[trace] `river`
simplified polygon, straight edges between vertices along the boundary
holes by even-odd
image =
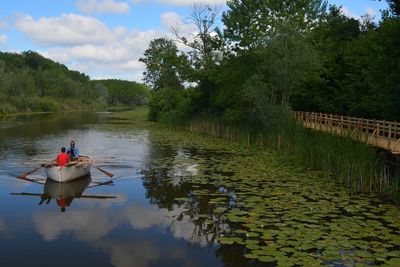
[[[289,159],[271,152],[264,152],[220,140],[187,133],[170,131],[150,124],[139,123],[130,117],[108,112],[72,112],[63,114],[45,114],[3,117],[0,121],[0,266],[113,266],[117,267],[184,266],[302,266],[321,265],[332,266],[379,265],[400,266],[400,213],[397,206],[382,203],[369,196],[350,196],[345,189],[324,178],[320,173],[305,171],[291,165]],[[61,185],[46,181],[42,168],[28,177],[36,182],[15,179],[19,175],[35,168],[45,160],[54,158],[62,146],[66,146],[74,139],[81,154],[94,156],[94,165],[114,174],[112,185],[107,182],[111,179],[93,167],[91,177],[71,184]],[[66,191],[73,195],[64,210],[52,195],[61,194]]]

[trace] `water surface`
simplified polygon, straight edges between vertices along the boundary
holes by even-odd
[[[297,169],[281,156],[254,151],[223,141],[189,134],[169,131],[136,123],[128,118],[109,113],[76,113],[8,117],[0,119],[0,234],[0,266],[114,266],[118,267],[139,266],[234,266],[318,265],[339,266],[397,264],[400,260],[400,214],[397,207],[380,203],[368,197],[350,197],[343,188],[323,179],[321,175]],[[82,154],[94,156],[96,165],[114,174],[113,184],[105,184],[110,178],[93,168],[91,178],[67,185],[46,182],[42,169],[28,177],[38,183],[15,179],[15,177],[34,168],[44,160],[54,158],[61,146],[67,146],[70,140],[75,140]],[[64,212],[56,199],[49,196],[59,194],[77,195],[69,200]]]

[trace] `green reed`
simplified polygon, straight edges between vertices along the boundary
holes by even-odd
[[[377,149],[361,142],[355,141],[348,137],[343,137],[304,128],[302,124],[294,119],[289,112],[283,112],[278,116],[271,116],[261,124],[244,123],[240,124],[228,124],[218,119],[198,118],[186,123],[175,124],[178,128],[192,132],[201,133],[229,140],[237,141],[249,145],[256,145],[261,148],[283,152],[290,156],[296,165],[309,169],[322,171],[327,176],[348,187],[351,193],[367,193],[381,196],[386,199],[399,201],[399,183],[394,178],[390,177],[389,172],[383,161],[379,160],[377,156]]]

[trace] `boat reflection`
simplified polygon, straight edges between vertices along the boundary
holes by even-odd
[[[113,185],[113,182],[111,180],[104,182],[96,182],[92,181],[91,177],[92,176],[88,175],[81,178],[70,182],[66,182],[62,183],[53,181],[50,179],[23,179],[27,181],[44,185],[44,189],[42,194],[38,193],[20,192],[22,193],[11,193],[11,195],[22,196],[40,197],[40,202],[37,204],[42,205],[43,203],[48,204],[54,199],[59,207],[61,212],[65,212],[67,207],[69,207],[75,198],[105,199],[115,199],[115,196],[91,195],[83,195],[84,191],[88,188],[99,186],[108,185]]]

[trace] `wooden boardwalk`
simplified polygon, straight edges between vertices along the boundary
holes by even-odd
[[[321,113],[307,112],[296,111],[295,115],[298,120],[302,121],[305,127],[314,129],[352,138],[356,140],[364,142],[368,144],[383,148],[394,154],[400,154],[400,123],[380,120],[374,120],[352,117],[341,116]]]

